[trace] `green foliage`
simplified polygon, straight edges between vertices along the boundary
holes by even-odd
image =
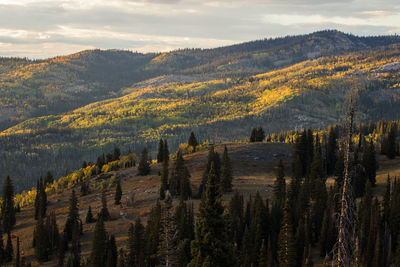
[[[144,260],[145,254],[145,249],[144,251],[145,245],[144,226],[143,226],[139,217],[135,220],[134,226],[132,223],[130,226],[128,234],[128,244],[127,248],[128,250],[127,261],[127,265],[130,266],[134,266],[143,267],[145,262]],[[158,236],[158,232],[157,230],[157,234]]]
[[[73,230],[75,226],[76,225],[80,223],[78,203],[78,200],[74,190],[72,190],[71,196],[69,202],[69,210],[67,219],[65,224],[64,231],[66,234],[67,239],[71,241],[72,237]]]
[[[95,267],[105,267],[106,265],[107,239],[107,232],[105,231],[104,224],[102,217],[100,217],[97,221],[94,231],[93,235],[92,248],[90,256],[90,266]]]
[[[265,133],[262,127],[252,128],[250,139],[250,142],[262,142],[265,138]]]
[[[40,262],[47,261],[48,259],[48,245],[49,247],[48,240],[47,230],[45,227],[42,217],[39,217],[36,224],[35,231],[34,229],[35,255],[36,259]]]
[[[196,151],[196,147],[198,146],[198,142],[193,131],[192,133],[191,131],[190,136],[188,141],[188,145],[193,147],[193,151]]]
[[[118,180],[115,193],[115,197],[114,200],[115,200],[114,204],[117,205],[121,204],[122,191],[120,181]]]
[[[177,155],[177,159],[176,159],[174,168],[172,173],[171,176],[169,184],[169,189],[172,196],[179,196],[181,199],[186,200],[192,196],[192,191],[190,181],[190,174],[188,170],[185,165],[182,153],[181,151],[178,151]]]
[[[146,148],[145,147],[142,151],[141,156],[138,167],[138,175],[145,176],[149,174],[150,172],[150,165],[148,153]]]
[[[221,176],[221,180],[222,188],[224,192],[231,192],[232,190],[232,181],[233,179],[231,162],[229,157],[228,152],[226,145],[225,145],[222,159]]]
[[[4,180],[3,188],[2,197],[3,195],[3,200],[1,206],[1,217],[2,225],[4,233],[9,233],[12,229],[16,222],[15,214],[14,195],[14,191],[13,184],[11,179],[8,175],[5,181]]]

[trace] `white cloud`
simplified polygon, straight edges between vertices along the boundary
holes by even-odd
[[[106,49],[110,48],[129,49],[141,51],[164,51],[172,49],[188,47],[213,47],[262,38],[307,33],[328,28],[332,28],[360,35],[375,35],[400,33],[400,8],[396,0],[233,0],[86,0],[0,0],[0,56],[15,55],[33,57],[47,57],[95,47]]]

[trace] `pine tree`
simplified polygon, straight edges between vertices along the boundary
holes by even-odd
[[[88,224],[92,223],[96,221],[93,216],[91,209],[91,206],[89,206],[85,221],[87,225]]]
[[[367,179],[369,180],[372,186],[375,186],[376,182],[376,171],[377,167],[376,160],[376,153],[375,148],[372,139],[368,145],[367,144],[364,151],[362,160],[362,164],[364,168]]]
[[[195,238],[192,242],[192,260],[188,266],[234,266],[235,262],[232,245],[229,241],[227,227],[226,223],[223,216],[224,208],[221,203],[221,196],[218,184],[216,182],[216,177],[214,169],[214,164],[211,164],[210,172],[208,178],[206,190],[204,195],[200,204],[199,213],[195,229]]]
[[[193,147],[193,151],[196,151],[196,147],[198,146],[198,142],[193,132],[191,132],[188,142],[188,145]]]
[[[187,168],[186,168],[181,150],[179,150],[177,154],[177,158],[175,162],[175,165],[171,177],[169,185],[169,189],[172,196],[179,196],[184,200],[186,200],[192,196],[191,186],[189,178],[190,178],[190,174]]]
[[[140,267],[144,266],[144,249],[145,245],[144,232],[144,227],[141,222],[140,218],[139,216],[136,220],[134,226],[132,223],[130,226],[128,234],[128,257],[127,262],[128,266],[135,266]]]
[[[194,223],[193,204],[191,207],[187,207],[186,203],[181,199],[179,204],[176,208],[175,213],[173,217],[176,230],[177,256],[177,266],[186,266],[190,262],[191,256],[190,251],[191,247],[189,242],[194,239]]]
[[[209,150],[207,164],[205,170],[203,174],[202,181],[199,188],[198,197],[201,197],[206,187],[208,176],[210,172],[211,166],[213,163],[214,165],[214,169],[216,177],[216,183],[220,188],[220,177],[221,169],[219,155],[218,153],[214,151],[214,146],[212,145]]]
[[[160,238],[159,234],[161,230],[161,205],[159,201],[157,201],[155,206],[151,209],[147,223],[145,231],[144,238],[146,241],[145,248],[145,252],[143,252],[145,255],[145,260],[148,265],[152,266],[156,266],[158,263],[158,259],[157,255],[159,244]],[[137,236],[142,236],[137,240],[143,240],[143,233]],[[140,233],[142,231],[136,231]],[[141,227],[138,228],[141,229]]]
[[[37,184],[37,191],[35,201],[35,205],[34,203],[35,209],[35,218],[37,221],[38,217],[43,217],[43,219],[46,215],[47,205],[47,195],[45,191],[45,186],[43,183],[42,179],[41,177]]]
[[[52,184],[54,180],[52,173],[49,171],[48,171],[45,176],[44,179],[44,185],[46,188],[46,185]]]
[[[289,267],[296,266],[296,250],[291,221],[289,213],[289,208],[287,204],[284,209],[282,224],[281,229],[279,233],[279,242],[278,259],[280,267]]]
[[[138,175],[143,176],[145,176],[149,174],[150,172],[150,164],[149,159],[148,152],[146,148],[145,147],[142,151],[141,156],[139,163],[138,170]]]
[[[328,139],[326,155],[327,172],[330,176],[331,175],[335,173],[335,169],[337,158],[337,140],[335,127],[329,127]]]
[[[119,160],[121,155],[121,152],[119,148],[117,147],[114,148],[113,157],[113,161]]]
[[[226,146],[225,144],[222,162],[221,173],[221,179],[222,187],[224,192],[231,192],[232,190],[232,180],[233,180],[231,163],[230,159],[228,155],[228,151]]]
[[[164,158],[164,142],[162,138],[159,141],[158,149],[157,158],[157,163],[163,162]]]
[[[80,228],[80,224],[74,224],[72,235],[71,246],[72,261],[73,267],[80,267],[81,257],[81,252],[80,235],[81,231]]]
[[[66,238],[65,234],[62,234],[60,237],[59,241],[58,250],[58,265],[59,267],[63,267],[64,265],[65,258],[65,254],[66,248],[68,245],[67,236]]]
[[[97,221],[94,231],[94,234],[92,244],[92,248],[90,256],[90,266],[95,267],[105,267],[106,259],[106,253],[107,245],[106,247],[107,239],[107,234],[105,230],[104,225],[103,219],[101,216]]]
[[[284,168],[282,160],[280,160],[280,161],[276,168],[276,173],[277,173],[273,188],[273,204],[279,208],[283,208],[285,202],[286,196],[286,186]]]
[[[107,246],[107,253],[106,267],[117,267],[118,257],[118,253],[114,235],[111,235],[108,241]]]
[[[241,242],[243,237],[243,233],[244,229],[243,230],[244,220],[244,200],[242,195],[240,195],[236,190],[235,192],[229,203],[228,208],[228,217],[227,215],[230,234],[230,238],[239,249],[241,248]]]
[[[48,239],[47,230],[44,225],[42,217],[39,217],[34,231],[35,251],[35,255],[36,259],[40,262],[47,261],[48,259]]]
[[[268,263],[268,259],[267,248],[265,244],[265,239],[263,239],[258,258],[258,266],[261,267],[269,267]]]
[[[163,164],[161,179],[160,195],[160,199],[163,200],[165,197],[165,193],[169,188],[168,180],[169,172],[169,161],[164,159]]]
[[[120,205],[121,203],[122,191],[120,181],[119,179],[117,182],[115,196],[115,200],[114,198],[115,202],[114,201],[115,205]]]
[[[102,208],[100,212],[99,217],[101,217],[103,221],[107,221],[110,220],[110,214],[108,210],[107,203],[106,193],[104,189],[102,192],[101,200],[102,204]]]
[[[168,163],[169,159],[169,151],[168,144],[167,140],[164,140],[164,144],[163,155],[163,161],[167,161]]]
[[[176,242],[177,236],[177,231],[173,216],[172,209],[172,197],[168,194],[162,206],[161,215],[161,223],[160,240],[158,253],[161,265],[168,267],[171,266],[176,266],[177,262],[177,254],[176,256],[177,246]]]
[[[60,238],[57,224],[56,220],[56,216],[54,211],[52,211],[48,217],[45,225],[45,229],[47,229],[48,237],[48,246],[50,250],[53,250],[57,248],[59,243],[59,238]]]
[[[396,156],[396,131],[395,127],[389,127],[388,125],[389,130],[388,131],[386,145],[385,144],[386,152],[386,156],[390,159],[394,159]]]
[[[16,222],[15,214],[14,197],[14,190],[12,182],[10,177],[8,175],[3,185],[3,200],[1,208],[1,217],[3,229],[4,234],[5,233],[9,233],[12,229]]]
[[[72,190],[71,196],[69,202],[69,211],[67,219],[65,224],[64,231],[66,234],[67,240],[71,240],[72,238],[72,233],[74,225],[79,223],[80,219],[79,218],[78,199],[77,198],[74,190]]]

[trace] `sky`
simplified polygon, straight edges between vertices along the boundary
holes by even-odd
[[[104,49],[123,49],[141,52],[162,52],[182,48],[210,48],[259,39],[309,33],[320,30],[333,29],[358,35],[377,35],[400,34],[400,0],[63,0],[62,0],[0,0],[0,56],[11,56],[26,57],[34,59],[65,55],[87,49],[99,48]]]

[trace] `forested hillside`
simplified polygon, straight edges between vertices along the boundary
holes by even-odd
[[[89,50],[67,56],[35,61],[13,58],[0,58],[0,131],[5,129],[29,118],[47,115],[54,115],[74,109],[96,101],[123,95],[122,89],[129,87],[135,83],[163,75],[187,75],[190,79],[199,81],[212,78],[245,76],[283,67],[309,59],[351,51],[357,51],[390,44],[398,43],[400,38],[396,36],[368,37],[358,37],[335,31],[324,31],[306,35],[262,40],[214,49],[188,49],[159,54],[145,54],[114,50]]]
[[[34,185],[34,181],[49,169],[59,177],[68,170],[77,168],[84,159],[94,161],[98,154],[111,152],[116,145],[126,152],[130,149],[138,153],[144,145],[154,149],[159,137],[169,137],[171,149],[175,149],[193,129],[201,140],[207,140],[212,143],[227,140],[247,138],[251,128],[261,124],[268,133],[284,130],[311,127],[322,127],[342,121],[347,93],[355,90],[358,94],[357,121],[375,121],[381,118],[392,119],[399,119],[400,57],[400,49],[397,44],[386,47],[304,61],[289,67],[260,74],[243,77],[228,77],[199,82],[174,82],[154,86],[144,83],[139,86],[125,89],[125,96],[93,103],[64,114],[45,116],[27,120],[2,132],[0,138],[2,149],[0,153],[0,172],[11,174],[16,180],[17,188]]]

